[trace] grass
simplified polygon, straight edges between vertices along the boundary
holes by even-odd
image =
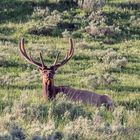
[[[103,7],[102,12],[106,19],[102,26],[113,26],[120,29],[119,34],[114,29],[113,36],[89,36],[84,29],[89,24],[86,20],[88,15],[83,11],[77,7],[59,4],[55,1],[37,0],[2,0],[0,4],[0,90],[0,139],[8,139],[12,138],[23,139],[45,139],[46,137],[56,139],[102,139],[133,139],[138,140],[140,136],[139,134],[140,128],[140,63],[140,52],[139,48],[140,42],[140,27],[139,23],[140,15],[139,6],[140,4],[138,0],[110,1]],[[60,68],[57,73],[55,79],[55,85],[65,85],[80,89],[84,89],[102,94],[108,94],[113,100],[116,106],[115,110],[112,112],[108,112],[102,107],[98,109],[88,105],[84,105],[80,103],[74,103],[62,97],[58,97],[56,101],[45,103],[42,98],[41,78],[37,68],[29,64],[20,56],[17,43],[21,37],[24,37],[26,42],[25,46],[27,50],[32,52],[33,57],[37,60],[39,60],[39,52],[42,51],[46,64],[50,65],[53,61],[57,52],[60,51],[61,53],[60,59],[63,59],[65,53],[68,47],[68,36],[73,36],[76,45],[75,50],[75,54],[68,64]],[[70,33],[64,37],[62,37],[62,33],[67,29]],[[108,84],[103,81],[113,79],[115,81]],[[122,58],[125,57],[127,61],[126,66],[122,62]],[[107,55],[104,55],[105,51],[112,49]],[[71,29],[68,27],[74,25],[77,27]],[[45,11],[47,5],[49,12]],[[78,36],[74,36],[73,34],[78,34]],[[55,27],[51,27],[52,23]],[[109,77],[104,77],[109,74]],[[38,11],[34,10],[38,8]]]

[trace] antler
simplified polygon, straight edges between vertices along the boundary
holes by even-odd
[[[30,63],[40,68],[42,68],[46,67],[43,60],[42,53],[40,53],[40,59],[41,63],[34,61],[32,57],[31,58],[31,53],[28,55],[30,56],[28,56],[24,47],[24,39],[22,38],[19,43],[19,46],[20,52],[25,59]]]
[[[70,38],[69,42],[70,40],[70,50],[67,52],[63,61],[59,63],[56,62],[58,62],[58,58],[60,53],[58,53],[54,62],[53,65],[54,66],[57,68],[65,64],[70,60],[74,53],[73,40]]]
[[[41,51],[40,53],[40,59],[41,63],[37,62],[34,60],[33,59],[31,56],[31,52],[29,55],[30,56],[28,56],[26,51],[24,47],[24,39],[21,39],[19,43],[19,47],[21,55],[30,63],[38,67],[39,68],[43,69],[44,68],[49,69],[44,63],[42,55]],[[55,66],[53,67],[57,68],[65,64],[70,60],[73,55],[74,51],[73,42],[71,38],[70,40],[70,50],[67,52],[63,61],[59,63],[58,62],[59,54],[61,53],[58,53],[54,62],[53,65],[50,66]]]

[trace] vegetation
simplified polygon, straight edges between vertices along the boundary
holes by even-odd
[[[22,140],[26,139],[41,140],[58,139],[69,140],[120,139],[124,140],[128,139],[133,140],[138,140],[140,136],[140,60],[140,52],[139,48],[140,44],[140,4],[139,0],[108,0],[105,5],[95,10],[93,5],[90,10],[81,9],[75,1],[55,0],[1,0],[0,3],[0,87],[0,139],[3,140],[17,139]],[[66,65],[56,74],[55,81],[55,85],[65,85],[80,89],[84,89],[102,94],[108,94],[113,100],[115,104],[115,109],[111,112],[107,111],[104,107],[98,108],[80,103],[70,101],[60,94],[54,101],[46,102],[42,99],[42,91],[40,74],[36,68],[30,65],[20,57],[17,43],[21,37],[25,37],[26,47],[38,61],[39,57],[39,52],[42,51],[47,65],[52,63],[58,51],[62,52],[60,58],[63,58],[68,46],[68,38],[73,36],[75,43],[75,54],[71,61]]]

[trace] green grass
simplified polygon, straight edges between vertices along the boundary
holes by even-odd
[[[12,136],[16,137],[14,133],[24,133],[28,139],[36,135],[41,138],[46,137],[59,137],[59,139],[87,139],[127,139],[138,140],[140,136],[139,134],[140,128],[140,48],[139,50],[140,42],[140,7],[140,2],[136,0],[115,1],[111,0],[103,7],[102,12],[106,18],[106,26],[117,25],[122,31],[114,36],[91,37],[83,30],[88,24],[86,20],[88,14],[76,7],[58,4],[54,1],[40,0],[1,0],[0,3],[0,85],[0,139],[8,139]],[[63,39],[62,34],[66,29],[70,31],[70,34],[76,33],[80,34],[80,38],[76,37],[73,39],[76,45],[75,50],[75,54],[69,63],[59,69],[54,80],[56,85],[65,85],[80,89],[84,89],[102,94],[108,94],[113,100],[116,106],[115,110],[113,112],[109,112],[102,108],[98,109],[92,106],[75,103],[60,98],[56,101],[45,103],[42,98],[41,78],[37,68],[29,64],[20,56],[18,48],[18,42],[21,37],[25,37],[25,46],[28,52],[31,51],[33,56],[36,60],[39,60],[39,52],[42,50],[45,62],[48,66],[54,61],[55,55],[59,50],[61,53],[60,59],[63,59],[65,53],[68,47],[68,37]],[[109,54],[103,58],[102,53],[109,49],[113,49],[118,57],[108,62],[104,61],[109,57]],[[47,5],[51,13],[57,9],[57,16],[61,15],[59,23],[56,21],[53,14],[45,16],[41,11],[42,9],[44,14],[44,12]],[[104,77],[107,73],[110,79],[112,76],[115,81],[110,84],[106,84],[96,79],[96,76],[99,80],[103,74]],[[115,61],[121,60],[124,56],[127,60],[127,64],[125,66],[112,68],[112,63],[116,65]],[[48,24],[49,24],[65,25],[64,29],[57,26],[51,30],[51,34],[46,35]],[[77,27],[73,29],[67,28],[71,24],[75,23]],[[38,30],[37,34],[29,32],[31,30]],[[113,43],[107,45],[106,40],[113,41]],[[38,7],[40,7],[38,13],[33,10]],[[74,20],[70,19],[75,15]],[[99,82],[98,86],[94,83]],[[86,133],[83,131],[86,127]],[[42,33],[42,28],[45,32]],[[99,53],[97,57],[97,52]]]

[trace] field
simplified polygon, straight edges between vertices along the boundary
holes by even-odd
[[[81,9],[75,4],[67,2],[64,0],[59,1],[55,0],[1,0],[0,3],[0,140],[88,140],[140,140],[140,0],[108,0],[104,6],[93,9]],[[74,56],[69,62],[58,70],[55,76],[55,85],[64,85],[79,89],[84,89],[101,94],[108,94],[114,102],[115,108],[112,112],[106,110],[104,106],[97,108],[93,106],[71,101],[61,94],[55,100],[48,102],[44,101],[42,97],[42,86],[40,73],[36,67],[31,65],[21,57],[18,46],[18,42],[23,36],[25,39],[25,45],[27,52],[31,52],[34,59],[39,61],[39,51],[43,52],[43,58],[48,66],[52,64],[58,52],[61,52],[60,57],[60,61],[64,58],[65,54],[69,47],[69,37],[74,38],[75,50]]]

